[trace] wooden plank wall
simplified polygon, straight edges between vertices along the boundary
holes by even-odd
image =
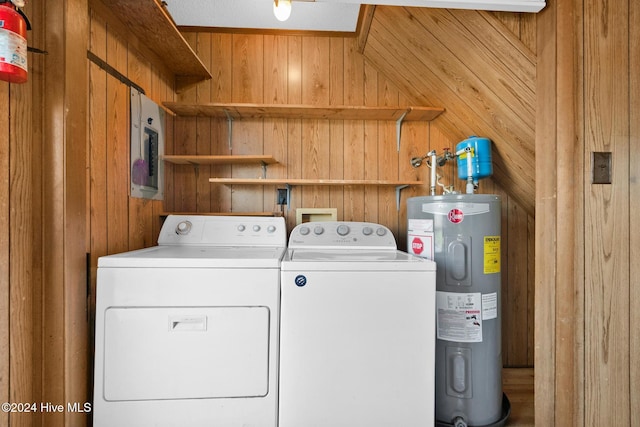
[[[397,89],[364,62],[355,51],[355,40],[341,38],[228,34],[188,33],[187,38],[215,76],[212,82],[203,83],[179,96],[178,100],[204,102],[296,103],[316,105],[407,105],[407,101]],[[232,151],[227,145],[227,121],[204,118],[176,118],[174,154],[273,154],[279,163],[268,167],[268,177],[355,179],[422,179],[427,176],[425,169],[412,169],[409,162],[411,157],[423,154],[430,149],[429,123],[404,123],[400,154],[396,151],[395,122],[300,120],[279,119],[234,121]],[[235,165],[210,167],[171,166],[175,171],[174,185],[175,189],[174,205],[166,208],[176,211],[199,212],[279,212],[273,187],[226,186],[208,184],[208,177],[260,177],[260,167]],[[340,219],[364,220],[384,223],[397,232],[407,229],[400,213],[396,211],[394,188],[360,187],[331,188],[315,187],[295,188],[292,193],[292,204],[285,212],[290,229],[295,225],[295,209],[299,207],[336,207]],[[406,189],[402,199],[415,194],[422,194],[420,189]]]
[[[600,2],[586,0],[584,4],[583,32],[584,36],[584,146],[585,184],[584,204],[585,232],[585,259],[588,267],[585,271],[584,327],[585,379],[584,383],[585,425],[604,425],[611,422],[612,416],[620,425],[638,425],[638,413],[640,409],[640,397],[631,393],[632,379],[637,380],[637,355],[633,355],[632,348],[638,344],[638,326],[632,323],[640,301],[637,289],[639,283],[638,276],[631,278],[632,264],[638,262],[630,257],[630,250],[637,237],[629,231],[637,229],[630,203],[633,197],[637,202],[639,166],[630,162],[633,153],[638,151],[638,126],[630,121],[632,112],[637,115],[639,106],[637,92],[632,94],[631,78],[636,79],[640,70],[637,66],[637,38],[632,38],[632,28],[638,29],[638,7],[633,0],[615,0],[605,5]],[[591,185],[592,152],[612,152],[612,185]],[[629,367],[636,373],[635,379],[630,374]]]
[[[539,92],[536,151],[541,154],[537,167],[536,264],[537,287],[536,292],[536,422],[551,426],[640,425],[640,411],[638,355],[640,340],[637,333],[638,265],[634,258],[640,246],[638,225],[633,216],[640,200],[638,156],[640,100],[638,96],[639,52],[635,47],[640,29],[640,10],[635,2],[626,0],[604,3],[594,0],[575,0],[550,4],[539,17],[538,82]],[[610,152],[612,156],[612,184],[591,184],[592,152]]]
[[[9,199],[10,191],[9,176],[10,154],[10,135],[9,128],[10,108],[9,83],[0,83],[0,126],[3,130],[0,134],[0,255],[0,345],[5,349],[9,348],[10,324],[9,300],[10,294],[9,288],[10,272],[10,241],[9,237],[10,223],[10,203]],[[5,351],[0,354],[0,399],[3,403],[9,400],[10,392],[10,380],[9,376],[10,362],[9,351]],[[0,425],[8,425],[8,414],[2,413],[0,417]]]
[[[640,257],[640,223],[632,216],[640,211],[640,156],[640,52],[637,48],[633,48],[635,42],[640,39],[640,5],[630,0],[628,4],[629,28],[629,107],[629,139],[628,143],[629,175],[629,212],[631,216],[629,220],[629,317],[628,321],[629,329],[629,382],[630,388],[629,392],[630,400],[629,404],[630,424],[636,426],[640,425],[640,338],[636,332],[635,325],[640,324],[640,312],[636,308],[640,303],[640,287],[638,286],[640,274],[640,263],[636,262]]]
[[[358,187],[333,188],[294,187],[291,208],[284,211],[289,229],[295,225],[295,209],[299,207],[336,207],[339,220],[373,221],[388,225],[397,236],[399,247],[406,248],[406,201],[408,197],[428,194],[429,168],[411,169],[410,157],[456,145],[435,124],[406,122],[403,128],[400,154],[396,151],[395,123],[370,121],[331,121],[270,119],[233,122],[233,151],[227,145],[227,121],[199,117],[181,118],[176,119],[173,154],[272,154],[280,163],[268,167],[268,177],[356,179],[422,179],[425,183],[423,187],[403,190],[400,213],[396,211],[394,188]],[[215,77],[211,82],[202,83],[178,96],[177,101],[205,102],[298,103],[324,105],[407,105],[410,101],[393,83],[379,72],[358,53],[355,39],[307,36],[281,36],[246,34],[187,33],[186,37]],[[480,184],[482,192],[500,194],[503,199],[503,327],[505,331],[503,356],[506,366],[533,366],[533,217],[500,187],[488,180]],[[262,171],[256,166],[207,166],[167,165],[174,172],[172,205],[170,196],[164,206],[170,211],[187,212],[235,212],[278,211],[274,187],[226,186],[208,183],[208,177],[259,177]],[[443,171],[444,182],[461,188],[451,162]]]
[[[494,143],[494,178],[529,214],[534,215],[535,183],[535,158],[534,147],[536,66],[534,53],[521,38],[490,13],[479,11],[377,6],[363,52],[366,58],[393,81],[415,102],[444,104],[448,109],[435,122],[448,137],[456,141],[473,134],[490,137]],[[523,26],[517,26],[523,33],[530,34],[530,30]]]
[[[581,49],[580,36],[574,36],[580,15],[573,19],[572,13],[575,2],[549,5],[539,16],[538,27],[538,49],[538,97],[536,139],[536,150],[539,155],[536,167],[536,323],[535,344],[536,383],[535,392],[536,421],[542,425],[583,425],[582,400],[583,358],[578,349],[583,343],[582,333],[579,328],[584,318],[582,267],[584,218],[581,200],[583,191],[581,143],[582,139],[579,129],[579,110],[576,98],[581,92],[573,79],[581,74],[582,64],[573,57]],[[566,182],[573,182],[572,191],[565,191]],[[557,162],[558,158],[574,159],[574,162]]]
[[[28,57],[29,75],[27,84],[11,84],[0,81],[0,402],[25,402],[42,400],[40,392],[43,384],[42,321],[42,282],[41,273],[44,264],[38,250],[41,245],[40,224],[42,215],[41,186],[42,154],[43,110],[31,107],[43,103],[43,80],[44,56],[29,53]],[[42,417],[37,414],[19,414],[0,411],[0,425],[35,425]],[[25,12],[37,22],[42,22],[44,6],[38,5],[28,5]],[[41,28],[29,32],[29,46],[43,46],[44,32]]]
[[[128,85],[122,82],[95,63],[89,62],[89,129],[87,167],[88,190],[87,199],[87,252],[90,256],[90,314],[94,316],[97,261],[100,256],[132,250],[155,245],[158,237],[161,214],[164,210],[163,202],[129,197],[130,157],[130,90]],[[90,12],[90,33],[89,50],[124,76],[143,89],[146,95],[159,104],[164,100],[174,100],[173,76],[152,53],[145,50],[142,41],[136,39],[111,13],[101,1],[92,1]],[[166,125],[167,145],[171,146],[173,120],[169,119]]]

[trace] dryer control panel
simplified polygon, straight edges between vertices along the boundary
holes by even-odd
[[[375,223],[342,221],[332,222],[313,222],[300,224],[293,229],[289,241],[289,248],[332,248],[341,249],[358,248],[395,250],[397,247],[394,235],[387,227]]]
[[[248,216],[244,217],[196,215],[169,215],[165,220],[158,239],[158,245],[234,246],[267,246],[282,247],[286,246],[286,225],[283,217],[258,217]]]

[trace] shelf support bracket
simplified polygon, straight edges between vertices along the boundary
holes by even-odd
[[[395,189],[396,193],[396,205],[398,213],[400,211],[401,195],[401,191],[409,186],[410,185],[399,185],[398,187],[397,185]]]
[[[267,167],[268,167],[267,163],[263,162],[261,162],[262,174],[262,178],[265,179],[267,178]]]
[[[228,126],[228,146],[230,151],[232,151],[232,140],[233,122],[233,118],[229,112],[229,111],[225,109],[224,112],[227,118]]]
[[[401,116],[401,117],[396,120],[396,131],[397,147],[397,151],[400,152],[400,147],[401,131],[402,123],[406,115],[408,114],[409,110],[406,110]]]
[[[287,203],[287,211],[290,211],[291,207],[291,194],[292,188],[291,184],[285,184],[286,189],[287,193],[286,195]]]

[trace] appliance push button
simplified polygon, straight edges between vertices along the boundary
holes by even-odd
[[[307,227],[305,226],[300,228],[299,233],[304,236],[308,235],[310,231],[311,230]]]
[[[341,236],[345,236],[350,232],[350,228],[346,225],[344,224],[342,224],[337,227],[337,234]]]
[[[177,235],[184,235],[188,234],[191,230],[193,224],[189,221],[182,221],[177,224],[175,231]]]

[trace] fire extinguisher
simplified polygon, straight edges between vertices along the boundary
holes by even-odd
[[[0,79],[12,83],[23,83],[27,81],[27,32],[30,28],[29,22],[21,9],[25,4],[24,0],[0,0]]]

